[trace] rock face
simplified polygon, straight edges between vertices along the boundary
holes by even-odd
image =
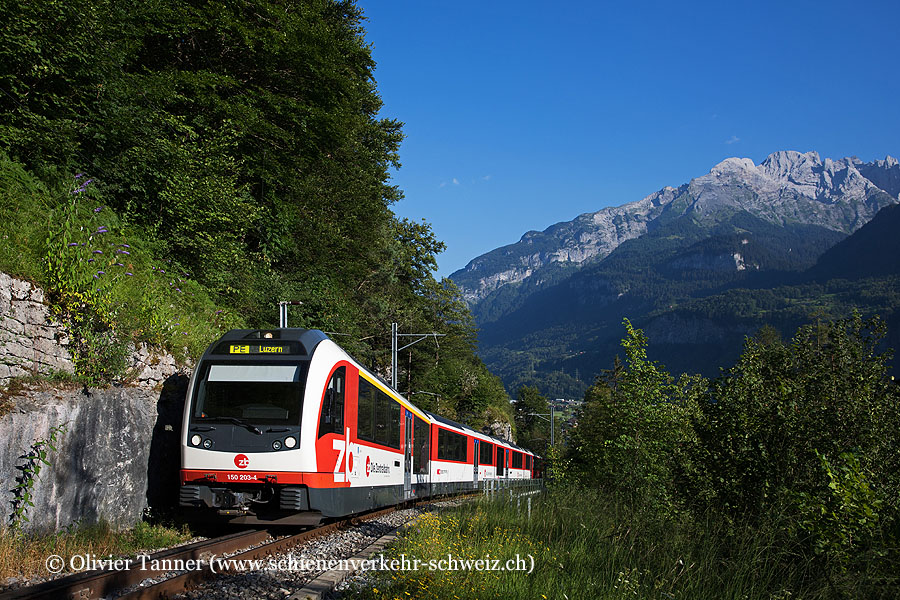
[[[48,465],[44,465],[35,479],[31,494],[32,507],[25,513],[29,520],[23,527],[27,533],[44,533],[75,523],[91,524],[103,520],[117,526],[131,526],[138,522],[147,509],[166,510],[176,503],[180,418],[186,378],[174,377],[162,394],[135,387],[92,390],[87,394],[78,390],[30,391],[17,398],[14,410],[0,419],[0,495],[3,499],[4,521],[8,519],[17,501],[13,488],[27,476],[23,467],[29,464],[36,442],[49,439],[52,427],[61,426],[65,428],[55,445],[57,451],[47,450]]]
[[[639,201],[582,215],[571,221],[554,225],[542,232],[527,232],[517,243],[499,248],[474,259],[463,269],[451,275],[469,304],[476,304],[497,289],[535,276],[552,262],[579,265],[603,259],[623,242],[643,235],[665,221],[690,214],[699,225],[710,225],[741,210],[776,225],[799,224],[814,225],[849,234],[867,222],[884,206],[900,199],[900,164],[892,157],[870,163],[851,158],[822,160],[816,152],[781,151],[771,155],[758,165],[748,158],[728,158],[711,169],[709,173],[677,188],[667,187]]]
[[[510,442],[514,442],[512,432],[512,427],[510,423],[501,421],[495,421],[490,424],[489,431],[486,432],[491,435]]]
[[[12,411],[0,417],[0,503],[3,507],[2,522],[6,522],[19,501],[14,489],[27,475],[36,443],[49,440],[53,427],[65,427],[54,450],[48,450],[48,461],[34,481],[26,531],[43,532],[78,522],[91,523],[103,520],[122,527],[136,523],[147,509],[164,510],[174,505],[177,498],[180,427],[188,370],[171,356],[142,345],[131,351],[131,386],[85,391],[74,388],[48,390],[42,385],[14,396]],[[35,374],[50,375],[53,371],[73,372],[74,364],[66,347],[70,339],[64,326],[52,320],[41,289],[0,272],[0,388],[15,377]]]

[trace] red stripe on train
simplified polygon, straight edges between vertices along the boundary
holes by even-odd
[[[266,471],[236,471],[181,469],[180,474],[181,484],[198,483],[238,483],[261,484],[302,485],[318,488],[326,488],[349,487],[349,482],[334,482],[334,473],[309,473]]]

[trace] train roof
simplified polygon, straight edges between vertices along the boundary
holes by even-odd
[[[293,349],[289,352],[294,356],[310,356],[320,342],[330,339],[326,334],[319,330],[296,328],[272,328],[270,329],[232,329],[225,333],[217,340],[210,345],[205,354],[223,354],[222,347],[226,345],[257,342],[265,344],[275,345],[279,342],[290,342]]]
[[[476,431],[470,427],[451,420],[428,411],[422,411],[435,421],[441,424],[458,429],[470,434],[486,437],[499,444],[502,444],[526,453],[532,454],[534,453],[506,440],[481,432]]]
[[[314,329],[292,328],[273,328],[269,329],[232,329],[225,333],[217,340],[210,345],[204,355],[219,354],[224,344],[234,344],[238,342],[262,342],[266,343],[289,342],[299,344],[298,352],[292,352],[292,356],[311,356],[317,345],[321,342],[330,339],[324,332]],[[485,436],[493,441],[530,454],[534,453],[515,444],[492,435],[477,431],[466,425],[451,420],[431,412],[415,407],[420,411],[438,423],[457,429],[471,435]],[[387,388],[411,404],[399,391],[394,389],[382,378],[366,369],[367,373],[374,377]],[[230,357],[235,359],[235,354]]]

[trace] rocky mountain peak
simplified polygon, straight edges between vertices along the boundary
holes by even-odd
[[[727,157],[705,174],[677,188],[668,186],[638,201],[581,215],[568,222],[558,223],[542,231],[529,231],[517,243],[497,249],[474,259],[463,269],[451,275],[470,303],[477,304],[498,288],[524,281],[552,262],[575,266],[602,260],[624,242],[643,236],[661,223],[689,215],[697,227],[714,227],[730,215],[743,212],[776,226],[811,225],[849,234],[868,222],[880,208],[900,199],[900,163],[894,158],[865,163],[855,157],[836,160],[822,159],[817,152],[778,151],[770,155],[757,166],[750,158]]]
[[[756,166],[750,158],[743,158],[731,157],[724,160],[713,167],[710,171],[711,175],[750,171],[756,171]]]
[[[793,176],[802,175],[822,168],[823,164],[819,154],[815,152],[802,153],[795,151],[778,151],[768,156],[760,165],[760,171],[773,178],[780,179],[789,179]]]

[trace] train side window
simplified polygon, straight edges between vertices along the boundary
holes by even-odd
[[[388,445],[390,440],[390,407],[391,399],[379,390],[377,393],[377,398],[375,410],[375,442],[384,445]]]
[[[467,458],[467,449],[468,437],[439,427],[438,432],[438,460],[449,460],[462,462],[466,462]]]
[[[481,441],[479,445],[479,464],[484,465],[493,465],[492,457],[493,459],[493,444],[483,441]]]
[[[369,441],[374,441],[375,437],[375,423],[374,416],[376,400],[376,388],[367,381],[360,377],[359,386],[357,432],[357,438]]]
[[[523,454],[519,452],[513,451],[512,456],[512,464],[511,468],[520,469],[523,467]]]
[[[324,395],[320,417],[318,437],[321,437],[329,433],[343,434],[343,418],[345,391],[345,375],[346,371],[345,367],[339,367],[332,376],[329,382]]]
[[[428,464],[430,453],[429,426],[425,421],[417,417],[414,420],[414,455],[413,457],[414,463],[413,472],[420,474],[428,474]]]
[[[389,414],[390,420],[390,434],[388,442],[388,445],[393,448],[399,449],[402,447],[401,440],[401,408],[399,403],[393,400],[389,400],[390,404],[390,410]]]

